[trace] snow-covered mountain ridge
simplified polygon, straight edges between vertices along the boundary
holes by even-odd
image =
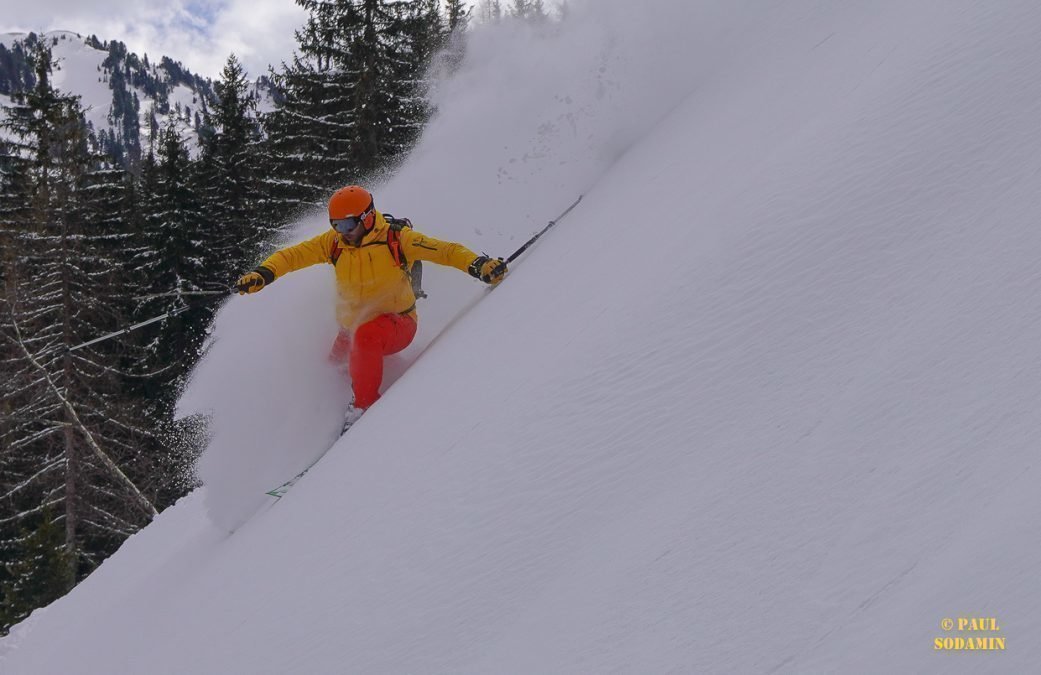
[[[1041,6],[1028,2],[879,0],[869,3],[597,0],[583,5],[551,36],[510,25],[475,33],[462,69],[438,87],[437,116],[398,173],[376,189],[377,207],[411,219],[424,232],[505,256],[582,192],[581,206],[529,251],[493,293],[456,271],[430,266],[416,345],[390,360],[386,394],[285,498],[271,505],[262,494],[322,452],[335,436],[348,385],[324,360],[333,335],[331,270],[323,266],[294,273],[256,295],[229,301],[216,321],[213,347],[186,392],[183,408],[212,411],[214,436],[199,470],[206,484],[138,534],[67,597],[32,615],[0,643],[0,671],[17,675],[59,672],[112,673],[1030,673],[1041,659],[1041,562],[1037,446],[1041,422],[1041,228],[1041,89]],[[972,652],[936,648],[978,634],[945,624],[945,620],[993,616],[1006,648]],[[320,214],[297,224],[297,241],[326,227]]]
[[[150,140],[162,124],[175,124],[194,152],[198,147],[198,131],[206,111],[214,104],[216,95],[211,81],[194,74],[180,63],[166,56],[154,62],[131,52],[119,41],[101,42],[94,36],[85,37],[71,31],[52,31],[41,35],[13,33],[0,34],[0,104],[9,105],[12,90],[27,87],[34,81],[31,69],[19,55],[26,40],[44,40],[51,49],[57,65],[53,78],[55,86],[63,91],[80,97],[87,121],[105,150],[119,159],[133,161],[149,147]],[[267,77],[258,77],[254,82],[252,91],[261,112],[272,108],[271,90]]]

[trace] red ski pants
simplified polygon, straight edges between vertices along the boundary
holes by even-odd
[[[383,314],[359,326],[352,334],[342,329],[333,344],[329,357],[334,363],[341,364],[347,363],[354,393],[354,406],[367,409],[380,398],[379,389],[383,376],[383,357],[403,350],[412,342],[417,330],[417,322],[413,317],[399,314]]]

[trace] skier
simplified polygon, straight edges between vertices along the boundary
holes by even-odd
[[[352,185],[337,190],[327,203],[331,229],[311,239],[275,252],[254,270],[242,276],[235,285],[240,295],[259,291],[283,275],[318,263],[331,263],[335,269],[338,295],[337,314],[340,330],[328,357],[341,367],[346,364],[352,382],[353,398],[348,407],[343,428],[344,432],[378,399],[383,373],[383,357],[403,350],[412,342],[417,330],[416,293],[411,276],[416,261],[428,261],[457,268],[489,284],[498,284],[508,272],[504,260],[477,254],[460,244],[433,239],[413,230],[406,220],[390,222],[375,208],[372,195],[362,187]]]

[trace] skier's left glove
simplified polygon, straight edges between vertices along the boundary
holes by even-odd
[[[469,274],[489,284],[494,285],[500,283],[508,271],[506,262],[502,258],[494,259],[483,255],[477,257],[470,265],[468,269]]]

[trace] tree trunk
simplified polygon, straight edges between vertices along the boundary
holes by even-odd
[[[66,466],[65,477],[65,512],[66,538],[65,547],[68,554],[69,568],[67,574],[67,584],[70,591],[76,582],[78,554],[77,545],[77,515],[76,478],[79,472],[78,459],[75,446],[74,421],[67,409],[64,415],[65,422],[64,437]],[[71,355],[65,355],[65,371],[66,379],[70,374]]]
[[[78,516],[77,481],[80,472],[79,461],[76,451],[74,423],[71,410],[66,409],[64,414],[65,478],[65,502],[66,536],[65,547],[68,554],[69,567],[67,581],[69,591],[77,582],[78,553],[77,538]],[[66,348],[73,346],[74,338],[72,323],[73,311],[71,280],[71,257],[72,253],[69,249],[68,224],[63,216],[61,225],[63,330],[63,343]],[[74,376],[72,353],[66,353],[63,358],[63,379],[67,391],[71,386]]]

